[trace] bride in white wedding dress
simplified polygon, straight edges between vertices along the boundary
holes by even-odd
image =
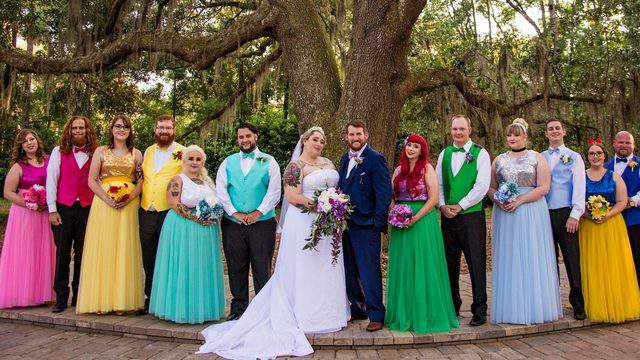
[[[346,326],[350,316],[345,284],[344,263],[341,253],[336,264],[332,265],[331,242],[329,238],[322,238],[315,250],[303,250],[316,213],[305,213],[300,209],[310,207],[313,194],[316,190],[337,186],[339,176],[330,160],[320,156],[325,144],[324,131],[318,127],[313,127],[302,135],[296,150],[303,144],[301,155],[297,157],[296,151],[283,177],[285,186],[285,202],[281,219],[283,223],[279,249],[274,272],[269,281],[255,297],[239,320],[213,325],[202,331],[205,341],[198,353],[213,353],[229,359],[270,359],[280,356],[304,356],[314,352],[304,333],[325,333],[338,331]]]

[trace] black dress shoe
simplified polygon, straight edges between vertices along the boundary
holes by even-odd
[[[226,321],[238,320],[240,317],[241,316],[237,314],[232,312],[233,313],[230,313],[228,317],[227,316]]]
[[[585,315],[584,311],[574,311],[574,319],[578,320],[582,320],[586,319],[586,315]]]
[[[364,320],[368,319],[368,316],[365,314],[352,314],[351,317],[350,321],[359,320]]]
[[[472,319],[469,324],[471,326],[480,326],[486,323],[486,315],[473,315]]]
[[[56,304],[52,309],[51,311],[54,313],[59,313],[65,310],[67,306],[61,303],[56,303]]]

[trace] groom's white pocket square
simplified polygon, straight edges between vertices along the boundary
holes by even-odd
[[[362,172],[360,175],[360,176],[364,176],[366,173],[367,172]]]

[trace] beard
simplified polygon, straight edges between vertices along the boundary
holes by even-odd
[[[167,135],[159,135],[154,133],[154,142],[160,147],[166,147],[172,144],[173,143],[175,138],[175,134]]]
[[[241,151],[245,153],[250,153],[254,151],[257,147],[257,144],[255,143],[253,143],[246,148],[246,149],[241,146],[239,146]]]
[[[87,143],[87,139],[86,135],[79,137],[72,135],[71,137],[71,141],[72,145],[79,147],[83,146]]]

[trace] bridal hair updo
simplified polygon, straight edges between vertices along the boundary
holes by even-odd
[[[199,173],[197,177],[208,185],[213,189],[215,189],[215,185],[213,181],[208,174],[208,172],[205,165],[207,157],[203,149],[197,145],[191,145],[183,149],[183,157],[186,157],[188,153],[193,152],[197,152],[202,156],[203,160],[203,164]]]
[[[300,136],[301,142],[301,153],[304,149],[304,142],[308,140],[316,132],[321,134],[322,136],[326,141],[326,137],[324,131],[321,127],[317,126],[315,126],[308,129]]]
[[[510,135],[523,136],[528,139],[528,127],[529,127],[526,121],[522,118],[515,118],[512,123],[507,126],[505,133],[506,136]]]

